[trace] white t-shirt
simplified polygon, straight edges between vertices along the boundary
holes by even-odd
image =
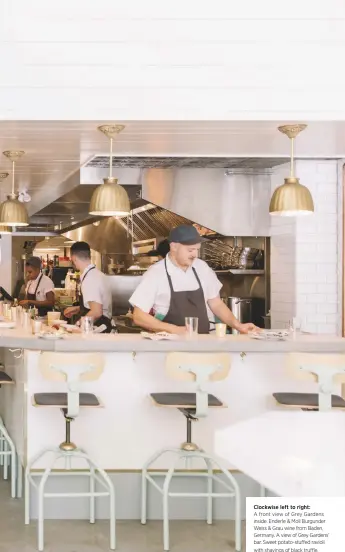
[[[29,281],[26,287],[26,293],[34,294],[36,290],[36,301],[45,301],[48,292],[54,292],[54,284],[52,280],[47,276],[40,273],[38,277],[34,280]],[[38,283],[41,277],[41,280],[38,287]]]
[[[111,319],[112,314],[112,297],[109,285],[108,284],[106,275],[101,272],[91,264],[84,271],[81,276],[81,290],[83,297],[83,303],[86,308],[90,308],[89,302],[95,302],[103,305],[103,315]]]
[[[139,308],[143,311],[149,313],[153,307],[156,314],[162,315],[166,315],[169,309],[171,294],[168,280],[165,269],[165,262],[163,260],[156,263],[148,269],[129,301],[131,305]],[[173,264],[168,255],[166,256],[167,270],[171,278],[174,291],[189,291],[198,289],[199,285],[192,268],[194,268],[200,280],[205,299],[209,320],[214,321],[214,316],[207,304],[208,300],[218,297],[222,285],[213,270],[203,261],[199,259],[195,259],[192,266],[185,271]]]

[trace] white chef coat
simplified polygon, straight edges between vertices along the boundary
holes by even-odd
[[[39,273],[38,277],[34,280],[30,280],[27,284],[26,289],[26,293],[34,294],[36,291],[36,301],[45,301],[48,292],[54,292],[54,284],[52,280],[48,277]],[[42,278],[39,285],[37,292],[36,289],[39,281],[42,275]]]
[[[149,313],[153,307],[155,314],[166,316],[169,309],[171,294],[168,280],[165,269],[165,261],[161,260],[148,269],[129,301],[132,306],[140,308],[144,312]],[[195,269],[200,280],[204,295],[208,316],[210,321],[214,321],[214,316],[207,304],[208,300],[218,297],[222,285],[213,270],[203,261],[199,259],[195,259],[192,266],[185,271],[174,264],[170,259],[169,253],[166,258],[167,270],[171,278],[174,291],[189,291],[198,289],[199,285],[193,272],[192,267]]]
[[[91,263],[83,272],[81,276],[81,290],[83,297],[83,303],[86,308],[90,308],[90,302],[95,302],[102,305],[103,309],[103,315],[111,319],[112,315],[112,297],[109,284],[108,285],[107,276],[100,271]]]

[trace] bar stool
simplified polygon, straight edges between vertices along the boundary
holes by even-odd
[[[3,476],[6,481],[8,478],[8,469],[10,466],[11,482],[11,497],[16,498],[16,491],[17,457],[14,443],[9,434],[1,417],[0,418],[0,463],[3,467]],[[14,385],[14,380],[3,370],[4,366],[0,364],[0,387],[3,385]]]
[[[332,408],[343,410],[345,409],[345,401],[342,397],[331,393],[335,383],[345,383],[345,354],[321,354],[299,353],[290,353],[287,357],[287,369],[291,376],[300,380],[318,382],[318,393],[274,392],[273,396],[276,402],[280,406],[290,408],[298,408],[304,411],[326,411]]]
[[[80,407],[97,408],[103,406],[94,394],[80,392],[83,382],[98,380],[103,371],[104,361],[101,354],[61,353],[42,352],[40,356],[40,370],[45,379],[56,382],[67,382],[67,393],[38,393],[33,395],[33,407],[53,407],[60,408],[65,419],[65,440],[57,447],[48,447],[32,458],[25,469],[25,525],[30,523],[30,483],[38,490],[38,551],[44,551],[44,499],[56,497],[72,498],[77,497],[88,497],[90,501],[90,523],[95,523],[95,497],[109,497],[110,505],[110,549],[115,551],[115,492],[114,487],[107,473],[94,462],[85,451],[79,448],[71,441],[70,430],[70,424],[78,416]],[[61,457],[65,460],[65,468],[64,475],[74,475],[70,472],[72,460],[79,457],[84,460],[89,469],[86,474],[90,479],[89,492],[71,493],[45,493],[45,486],[48,478],[55,464]],[[31,471],[34,465],[48,453],[53,454],[43,473],[40,483],[36,484],[33,480],[33,476],[38,475]],[[96,481],[103,488],[104,492],[95,492],[95,486]]]
[[[287,370],[291,376],[300,380],[318,382],[318,393],[275,392],[272,395],[278,405],[287,408],[296,408],[306,411],[327,411],[333,408],[341,410],[345,410],[345,400],[341,397],[331,393],[335,383],[345,383],[345,354],[322,354],[300,353],[291,353],[287,355]],[[260,486],[260,496],[266,496],[266,489]]]
[[[213,498],[235,498],[235,546],[236,552],[241,551],[241,503],[240,490],[237,482],[222,460],[211,455],[202,450],[192,440],[192,422],[207,416],[209,408],[222,408],[226,407],[224,403],[213,395],[209,395],[204,387],[207,382],[223,380],[227,377],[230,369],[230,355],[221,353],[181,353],[176,352],[167,354],[166,363],[166,372],[169,377],[185,382],[194,382],[196,393],[152,393],[150,396],[155,406],[178,409],[185,417],[187,426],[186,441],[178,448],[174,447],[166,448],[155,453],[145,464],[142,471],[142,490],[141,523],[146,525],[147,517],[147,483],[152,484],[163,496],[163,532],[164,550],[169,551],[169,507],[168,503],[170,497],[207,497],[207,523],[212,525],[213,517]],[[187,476],[196,475],[186,471],[192,458],[202,459],[206,463],[207,472],[196,474],[207,479],[207,491],[198,493],[174,493],[170,491],[171,480],[180,461],[185,460],[186,468],[184,472],[179,472],[178,476]],[[168,471],[162,472],[148,472],[150,466],[165,453],[171,453],[175,456]],[[227,492],[219,493],[214,492],[213,481],[218,482]],[[225,482],[213,473],[213,467],[217,467],[223,474],[227,481]],[[152,477],[165,475],[164,483],[161,487]]]

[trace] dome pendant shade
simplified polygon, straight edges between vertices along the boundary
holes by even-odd
[[[89,213],[90,215],[99,216],[127,216],[130,212],[130,203],[128,195],[125,189],[118,184],[118,179],[110,177],[104,179],[104,184],[97,187],[93,193],[90,204]]]
[[[9,226],[16,226],[21,227],[29,225],[28,213],[24,205],[14,196],[8,196],[7,200],[3,202],[0,206],[0,225]]]
[[[284,184],[278,187],[274,192],[271,199],[269,210],[270,214],[273,215],[286,216],[309,215],[314,213],[314,203],[310,192],[308,188],[299,183],[299,178],[292,177],[284,179]]]

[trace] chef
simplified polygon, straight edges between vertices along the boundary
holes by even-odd
[[[171,230],[169,238],[170,250],[166,258],[154,264],[145,274],[129,301],[134,308],[133,315],[134,323],[147,330],[156,332],[163,331],[175,334],[182,334],[186,332],[185,325],[185,317],[198,317],[199,334],[209,334],[210,322],[214,322],[215,316],[224,323],[242,333],[246,333],[256,328],[252,323],[243,324],[239,322],[221,299],[219,293],[222,286],[213,270],[203,261],[198,258],[202,240],[194,226],[182,225]]]
[[[78,319],[87,316],[93,319],[94,326],[99,327],[103,324],[106,328],[103,333],[110,333],[112,330],[111,318],[112,314],[112,296],[106,280],[106,276],[95,267],[91,262],[91,253],[89,244],[85,242],[76,242],[71,247],[70,253],[72,262],[75,267],[81,274],[81,292],[78,306],[69,307],[64,311],[64,315],[68,318],[78,314]]]
[[[38,316],[46,316],[48,312],[52,310],[55,304],[54,285],[52,280],[41,272],[41,261],[39,257],[32,257],[27,260],[25,266],[27,279],[28,281],[25,292],[25,299],[19,302],[19,305],[24,306],[32,306],[38,308]]]
[[[147,256],[152,257],[158,257],[158,261],[159,260],[165,259],[170,250],[170,245],[169,240],[165,239],[165,240],[161,241],[157,247],[156,249],[152,250],[147,253]]]

